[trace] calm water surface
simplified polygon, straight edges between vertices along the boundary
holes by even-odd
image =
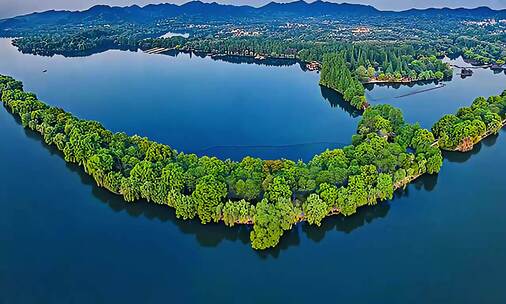
[[[495,73],[488,69],[473,69],[473,76],[462,79],[460,75],[460,69],[454,69],[454,74],[452,81],[440,83],[424,84],[415,84],[408,86],[369,86],[366,95],[372,104],[380,104],[387,103],[399,108],[403,111],[406,120],[410,122],[418,122],[424,127],[430,129],[435,122],[444,115],[450,113],[455,113],[459,108],[470,105],[474,99],[480,96],[486,97],[499,94],[506,89],[506,72]],[[469,65],[460,58],[453,60],[446,59],[446,61],[461,67]]]
[[[506,167],[506,133],[490,138],[469,154],[447,154],[442,172],[437,177],[423,177],[391,202],[360,210],[359,214],[349,218],[333,217],[317,228],[301,225],[286,235],[277,249],[260,253],[249,248],[247,227],[227,228],[177,220],[170,209],[143,203],[129,204],[99,188],[79,168],[65,163],[61,155],[43,143],[36,134],[26,130],[5,110],[0,109],[0,160],[0,303],[161,303],[217,302],[270,303],[305,301],[323,301],[357,303],[506,303],[503,281],[506,272],[506,189],[502,180]],[[318,75],[302,72],[297,65],[280,67],[234,64],[184,56],[173,57],[114,51],[83,58],[47,58],[17,54],[5,43],[0,46],[0,73],[10,74],[25,81],[28,90],[36,91],[46,102],[65,107],[81,117],[100,120],[107,128],[141,134],[183,149],[196,151],[208,146],[227,145],[272,145],[322,141],[348,142],[357,120],[344,110],[329,103],[334,97],[316,86]],[[469,103],[474,96],[500,93],[506,77],[484,70],[479,73],[491,78],[481,87],[482,77],[475,75],[453,91],[450,82],[445,88],[392,101],[403,108],[408,119],[419,117],[423,125],[438,117],[443,104],[450,112]],[[262,156],[277,155],[303,157],[304,149],[263,149],[252,150]],[[401,95],[416,88],[396,89],[381,87],[367,93],[377,98]],[[233,158],[234,148],[212,150]],[[433,107],[434,117],[426,107],[417,108],[423,100]],[[234,157],[247,152],[243,147]]]
[[[278,67],[249,64],[234,64],[180,53],[177,57],[120,51],[109,51],[87,57],[67,58],[62,56],[46,57],[20,54],[7,39],[0,39],[0,72],[23,80],[26,90],[36,92],[39,98],[50,104],[59,106],[82,118],[98,120],[108,129],[146,136],[159,142],[168,144],[180,151],[213,155],[223,158],[241,159],[247,155],[273,159],[283,157],[296,160],[300,158],[306,160],[323,150],[347,144],[355,131],[358,118],[352,118],[349,113],[331,105],[341,102],[337,96],[321,89],[317,84],[319,75],[315,73],[305,73],[295,64]]]

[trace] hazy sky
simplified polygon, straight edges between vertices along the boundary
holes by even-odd
[[[143,5],[151,3],[163,3],[167,2],[178,3],[185,3],[189,0],[0,0],[0,18],[4,18],[36,11],[42,11],[52,9],[59,9],[80,10],[85,9],[97,4],[105,4],[122,6],[134,4]],[[384,10],[402,10],[411,8],[442,7],[466,7],[487,6],[497,9],[506,9],[506,0],[349,0],[345,1],[341,0],[329,0],[335,2],[342,2],[368,4]],[[244,4],[258,6],[270,2],[270,0],[208,0],[205,2],[210,2],[215,1],[220,3],[239,4]],[[287,1],[276,0],[278,2],[291,2]]]

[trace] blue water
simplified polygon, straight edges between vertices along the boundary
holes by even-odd
[[[342,302],[355,303],[506,303],[503,281],[506,272],[506,190],[502,176],[506,169],[506,133],[490,138],[467,154],[447,154],[442,172],[437,177],[423,177],[390,202],[363,209],[356,216],[328,218],[319,228],[301,224],[283,238],[278,248],[265,252],[255,252],[250,248],[248,227],[232,228],[177,220],[171,209],[142,203],[128,204],[99,187],[77,167],[66,164],[60,154],[43,143],[36,134],[26,130],[4,109],[0,109],[0,160],[0,303],[218,303]],[[65,107],[81,117],[100,120],[109,128],[147,135],[158,141],[176,144],[177,148],[193,149],[222,144],[278,144],[277,139],[286,144],[308,141],[345,140],[353,131],[357,119],[339,107],[332,107],[317,85],[317,74],[302,72],[298,66],[278,67],[233,64],[203,59],[122,52],[110,52],[83,58],[46,58],[20,54],[5,61],[5,54],[14,54],[7,43],[0,46],[0,72],[18,77],[47,102]],[[408,98],[404,111],[415,113],[416,102]],[[435,92],[430,101],[443,103],[446,97]],[[280,154],[300,150],[293,148],[274,153],[268,149],[254,152]],[[470,85],[468,95],[480,94],[482,88]],[[236,153],[231,149],[216,150],[224,155]],[[382,95],[375,88],[370,94]],[[471,102],[458,98],[463,105]],[[301,118],[294,122],[287,117]]]
[[[350,114],[332,106],[321,94],[330,95],[333,102],[339,102],[337,95],[323,92],[318,85],[319,74],[303,72],[298,64],[286,65],[281,67],[249,64],[233,64],[181,53],[175,57],[113,50],[87,57],[67,58],[62,56],[44,57],[20,54],[7,39],[0,39],[0,72],[23,80],[26,90],[36,92],[39,98],[47,103],[61,107],[82,118],[100,121],[108,129],[146,136],[153,140],[170,145],[180,151],[202,154],[210,154],[223,158],[241,159],[247,155],[273,159],[281,158],[309,160],[314,154],[349,143],[359,118],[351,118]]]
[[[486,97],[499,94],[506,89],[506,72],[495,73],[488,69],[473,69],[473,76],[464,78],[460,77],[460,69],[454,69],[454,74],[452,80],[439,83],[421,84],[386,86],[369,86],[366,95],[372,104],[380,104],[387,103],[399,108],[403,111],[406,120],[413,123],[418,122],[424,127],[430,129],[435,122],[444,115],[450,113],[455,113],[461,107],[469,106],[474,99],[480,96]],[[461,67],[470,66],[461,58],[454,60],[445,60]]]

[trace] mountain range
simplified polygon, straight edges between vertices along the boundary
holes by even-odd
[[[300,0],[295,2],[283,3],[272,2],[261,7],[227,5],[215,3],[206,3],[199,1],[193,1],[180,5],[167,3],[163,4],[152,4],[141,7],[136,5],[125,7],[113,7],[105,5],[98,5],[83,11],[57,11],[53,10],[25,15],[7,19],[0,20],[1,28],[32,27],[39,25],[78,24],[84,24],[88,22],[100,22],[111,23],[124,22],[147,23],[165,18],[179,16],[198,16],[213,19],[219,18],[264,17],[270,18],[285,17],[336,17],[353,16],[358,17],[385,16],[427,17],[448,16],[460,18],[506,18],[506,10],[494,10],[487,7],[480,7],[472,9],[461,8],[455,9],[445,8],[413,9],[399,12],[387,11],[381,11],[369,5],[325,2],[320,0],[310,3]]]

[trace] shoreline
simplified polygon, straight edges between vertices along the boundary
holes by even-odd
[[[381,85],[393,85],[398,84],[403,85],[416,84],[424,82],[430,82],[428,83],[438,82],[449,81],[452,79],[450,78],[444,79],[440,79],[432,78],[434,79],[421,80],[423,79],[411,80],[401,80],[397,81],[393,80],[371,80],[364,82],[361,83],[364,85],[372,85],[376,84]]]
[[[398,182],[393,184],[393,191],[403,190],[410,184],[428,173],[420,173],[422,174],[417,174],[406,177],[402,180]],[[238,220],[234,222],[234,225],[248,225],[250,226],[255,224],[255,218],[248,218],[245,220]],[[121,197],[124,203],[129,203],[123,199],[123,194],[120,192],[116,192],[104,186],[99,185],[95,182],[96,187],[104,189],[108,191],[112,194],[117,195]],[[341,215],[341,210],[338,208],[331,208],[328,212],[324,219],[328,218],[328,217]],[[292,224],[296,225],[301,223],[308,222],[305,215],[303,212],[297,215],[296,214],[297,220]],[[171,209],[175,210],[176,209],[166,204],[160,204],[154,201],[150,201],[146,200],[145,202],[150,203],[154,203],[159,205],[166,206]],[[229,226],[224,222],[223,215],[217,223],[222,222],[225,226]],[[383,202],[378,202],[378,198],[376,198],[376,205]],[[93,176],[88,174],[84,169],[86,174],[93,178]],[[363,206],[357,208],[357,213],[360,208],[365,207]],[[385,200],[385,202],[392,200]]]
[[[107,185],[102,181],[97,180],[95,176],[89,172],[85,164],[75,161],[69,161],[63,157],[66,163],[74,163],[78,166],[89,176],[95,181],[95,186],[106,190],[113,194],[120,196],[125,203],[129,202],[120,188],[115,188]],[[221,215],[211,222],[223,222],[225,226],[242,225],[254,225],[256,221],[255,222],[255,217],[248,216],[228,223],[224,220],[225,213],[221,213]],[[397,182],[392,182],[391,188],[393,193],[398,190],[405,187],[412,182],[428,172],[423,172],[408,176]],[[375,205],[385,201],[393,200],[385,197],[381,198],[380,194],[374,193],[368,193],[367,204],[358,205],[353,213],[359,212],[358,210],[367,205]],[[165,205],[176,211],[177,207],[167,202],[159,202],[154,199],[138,197],[135,197],[131,202],[136,202],[143,201],[149,203],[155,203],[159,205]],[[44,144],[47,145],[56,147],[59,152],[63,151],[55,142],[47,143],[42,136],[41,131],[36,128],[31,127],[28,125],[22,125],[23,128],[26,128],[35,132],[44,140]],[[308,221],[306,214],[302,212],[294,215],[294,219],[292,223],[294,225]],[[3,108],[12,115],[21,119],[21,112],[14,112],[10,109],[7,101],[2,99]],[[326,214],[323,219],[334,215],[338,215],[342,214],[341,210],[337,207],[332,207]],[[295,203],[294,197],[302,192],[294,192],[291,198],[291,202]],[[181,197],[189,197],[190,195],[186,193],[181,193]],[[295,210],[293,211],[298,212],[302,206],[297,205]],[[338,203],[335,201],[334,206]]]
[[[502,125],[499,129],[497,133],[489,131],[487,131],[476,140],[470,148],[471,149],[463,149],[459,148],[462,143],[462,141],[457,147],[453,148],[446,148],[438,147],[442,150],[449,152],[455,152],[466,153],[472,150],[474,147],[476,145],[482,141],[490,136],[494,135],[498,135],[498,132],[505,127],[506,127],[506,119],[502,120]],[[434,144],[438,145],[438,139]]]
[[[392,193],[396,192],[397,190],[404,189],[410,184],[425,174],[431,174],[439,171],[440,165],[436,171],[424,166],[423,168],[418,166],[413,168],[409,168],[400,175],[391,174],[390,171],[386,171],[392,176],[387,180],[383,179],[383,188],[378,188],[379,190],[374,190],[377,188],[358,188],[361,189],[372,189],[370,190],[364,190],[357,196],[348,196],[347,192],[343,192],[343,196],[340,191],[335,197],[331,196],[327,201],[323,200],[318,197],[323,188],[318,188],[318,185],[314,187],[314,191],[315,195],[319,201],[312,201],[308,200],[310,205],[318,207],[308,207],[311,209],[306,209],[305,201],[306,195],[305,188],[299,188],[293,187],[289,189],[290,195],[285,196],[287,205],[289,200],[293,205],[289,215],[291,225],[305,222],[309,222],[312,225],[316,223],[319,227],[321,220],[334,215],[348,216],[360,212],[361,207],[379,204],[385,201],[392,201],[393,197]],[[169,195],[169,199],[164,201],[158,199],[159,197],[152,195],[146,195],[142,194],[141,190],[136,190],[127,185],[123,188],[123,180],[121,180],[121,186],[118,186],[117,180],[112,180],[116,183],[109,183],[105,185],[104,181],[106,181],[104,174],[97,177],[96,172],[101,172],[94,169],[90,170],[87,163],[87,159],[80,160],[71,154],[67,160],[68,153],[65,151],[65,161],[68,163],[77,163],[80,167],[84,169],[84,172],[95,180],[95,185],[101,188],[107,189],[110,193],[122,196],[122,201],[127,202],[142,201],[170,207],[178,214],[180,205],[189,202],[193,205],[197,203],[192,202],[193,199],[200,199],[193,196],[196,190],[192,193],[188,190],[184,190],[176,196]],[[225,204],[237,202],[238,198],[233,196],[234,192],[231,190],[228,194],[226,201],[221,200],[219,208],[213,210],[215,216],[208,219],[200,217],[203,224],[210,222],[223,222],[225,226],[242,225],[255,225],[255,229],[261,229],[265,224],[254,210],[261,210],[258,212],[265,212],[259,204],[257,199],[266,198],[261,194],[254,200],[247,202],[249,210],[245,213],[239,214],[240,217],[235,216],[233,213],[228,213],[222,209]],[[7,99],[2,96],[2,100],[5,106],[10,104],[12,111],[14,104],[18,110],[10,113],[21,118],[23,127],[35,130],[44,137],[44,141],[49,145],[56,146],[61,152],[63,148],[59,146],[53,141],[46,139],[44,132],[45,128],[40,117],[33,115],[34,111],[40,107],[40,110],[49,111],[54,108],[46,105],[38,100],[33,101],[41,104],[33,104],[34,109],[29,108],[24,112],[26,107],[20,107],[25,103],[30,104],[31,99],[20,99],[19,102],[15,100],[15,96],[6,95]],[[346,178],[339,182],[332,182],[329,186],[338,187],[352,187],[354,184],[352,179]],[[114,173],[112,176],[116,178],[116,173],[123,173],[123,172],[112,165],[112,169],[104,169],[104,173]],[[62,110],[61,111],[70,115],[69,121],[76,120],[76,124],[75,128],[80,127],[77,123],[81,121],[86,122]],[[481,141],[495,132],[491,131],[485,133],[476,140],[475,144]],[[69,144],[69,139],[64,135],[63,143]],[[502,128],[506,124],[506,120],[502,120]],[[186,219],[186,215],[175,215],[179,218],[180,216]],[[67,126],[65,126],[65,132],[58,134],[63,134],[67,132]],[[100,126],[101,130],[111,132]],[[204,202],[215,202],[212,200],[204,200]],[[155,142],[149,144],[158,145],[162,145]],[[441,153],[439,146],[436,152]],[[327,203],[325,207],[321,206],[322,203]],[[316,211],[310,208],[321,208]],[[468,152],[463,150],[456,150],[459,152]],[[82,131],[83,135],[86,135],[86,131]],[[30,113],[30,116],[22,115]],[[430,141],[425,144],[432,144]],[[125,175],[120,178],[125,179]],[[348,208],[350,205],[354,209]],[[224,209],[228,211],[234,209]],[[190,218],[195,218],[194,214]],[[439,162],[442,162],[442,157]],[[151,163],[151,160],[146,161]],[[267,196],[268,200],[271,197]],[[13,89],[6,89],[12,91]]]
[[[256,53],[250,54],[249,55],[237,53],[219,53],[197,50],[184,47],[182,48],[172,47],[168,48],[159,46],[152,46],[145,49],[138,47],[119,45],[104,46],[86,50],[78,51],[75,50],[71,51],[58,53],[56,52],[36,52],[24,51],[18,46],[14,44],[14,40],[21,37],[0,37],[1,38],[9,39],[12,46],[16,48],[18,52],[25,54],[38,55],[48,57],[59,55],[66,57],[83,57],[111,50],[131,51],[142,52],[148,54],[164,54],[171,51],[181,52],[187,54],[203,55],[208,56],[213,59],[222,58],[233,57],[253,59],[256,62],[261,63],[270,60],[293,60],[295,65],[297,63],[301,64],[301,69],[305,72],[319,72],[322,68],[312,68],[308,66],[315,62],[321,67],[321,62],[314,60],[307,61],[299,58],[295,55],[274,56]],[[359,81],[364,85],[384,84],[386,85],[390,84],[393,85],[398,84],[403,85],[416,84],[422,82],[444,81],[445,79],[440,80],[436,78],[424,80],[420,79],[414,80],[377,80]],[[474,67],[477,68],[488,68],[486,67]]]
[[[95,181],[94,186],[105,190],[114,195],[119,196],[124,203],[126,204],[130,203],[124,199],[124,194],[119,191],[115,191],[104,185],[97,182],[94,178],[92,174],[88,173],[85,167],[81,164],[76,164],[81,170]],[[393,192],[403,189],[417,179],[427,174],[427,172],[423,173],[419,173],[406,177],[400,181],[393,183]],[[222,214],[221,218],[214,222],[218,223],[222,222],[227,227],[238,225],[246,225],[251,226],[255,224],[255,219],[250,217],[243,220],[237,220],[231,225],[226,224]],[[143,199],[138,199],[131,203],[142,202],[150,204],[156,204],[161,206],[165,206],[171,209],[175,212],[176,208],[165,203],[159,203],[153,200]],[[333,216],[341,215],[342,214],[340,209],[336,207],[330,209],[323,219]],[[306,216],[303,211],[302,213],[296,215],[296,221],[294,221],[293,225],[298,225],[296,224],[307,222]],[[25,127],[34,132],[41,137],[43,144],[57,148],[58,153],[66,163],[68,163],[64,158],[60,151],[55,144],[48,144],[44,142],[43,138],[38,131]],[[2,107],[10,114],[16,117],[16,113],[12,112],[2,100]],[[383,203],[377,196],[373,205]],[[368,204],[363,206],[358,207],[356,212],[364,206],[369,206],[372,204]],[[388,199],[383,202],[392,201]]]

